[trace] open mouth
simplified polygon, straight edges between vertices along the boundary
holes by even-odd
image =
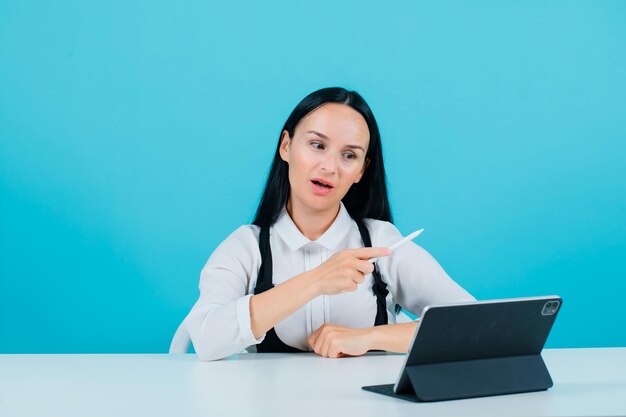
[[[326,189],[330,189],[333,188],[332,186],[323,182],[316,180],[311,180],[312,183],[318,186]]]

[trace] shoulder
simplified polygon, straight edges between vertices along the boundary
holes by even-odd
[[[249,224],[240,226],[221,242],[212,254],[211,258],[219,257],[220,258],[226,257],[233,258],[253,258],[257,256],[259,252],[258,246],[260,230],[258,226]]]
[[[363,221],[370,234],[373,246],[389,246],[402,238],[402,235],[395,225],[387,221],[365,218]]]
[[[237,228],[228,238],[247,243],[251,243],[258,244],[258,242],[260,231],[260,227],[253,224],[245,224]]]

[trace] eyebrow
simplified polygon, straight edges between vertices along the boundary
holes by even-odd
[[[327,140],[329,139],[328,136],[325,135],[317,131],[313,130],[310,130],[306,132],[308,133],[312,133],[322,138]],[[346,145],[347,148],[354,149],[359,149],[364,153],[365,153],[365,149],[361,146],[357,145]]]

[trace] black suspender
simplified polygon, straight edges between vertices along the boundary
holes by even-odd
[[[269,227],[261,227],[259,242],[259,247],[262,260],[254,292],[254,294],[259,294],[274,287],[273,280],[272,256],[271,252],[269,236]],[[388,318],[386,306],[386,298],[389,292],[386,285],[381,276],[375,263],[373,274],[374,282],[372,288],[377,304],[377,311],[374,324],[375,326],[388,324]],[[273,327],[267,332],[264,341],[257,345],[257,352],[265,353],[276,352],[303,352],[286,344],[279,339]],[[363,243],[365,247],[372,247],[369,231],[361,220],[356,221]]]
[[[259,245],[262,260],[254,292],[255,295],[266,291],[274,287],[273,281],[272,258],[269,236],[269,227],[262,227],[260,232]],[[283,352],[294,353],[302,351],[286,344],[279,339],[273,327],[267,332],[263,341],[257,345],[257,352],[262,353],[272,353]]]
[[[376,263],[374,263],[374,270],[372,273],[374,279],[374,283],[372,289],[377,301],[377,312],[374,326],[383,325],[388,324],[388,318],[386,306],[386,298],[389,292],[386,284],[382,279]],[[372,245],[368,229],[362,221],[356,221],[358,227],[365,247],[371,247]]]
[[[273,273],[273,267],[269,235],[269,227],[263,227],[260,231],[259,246],[262,260],[255,288],[255,294],[261,293],[274,287],[272,279]]]

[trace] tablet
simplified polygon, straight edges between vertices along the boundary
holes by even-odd
[[[412,401],[436,401],[546,390],[552,386],[552,380],[541,356],[541,352],[562,304],[560,296],[545,296],[428,306],[423,310],[420,323],[414,335],[410,349],[396,383],[362,387],[366,390]]]

